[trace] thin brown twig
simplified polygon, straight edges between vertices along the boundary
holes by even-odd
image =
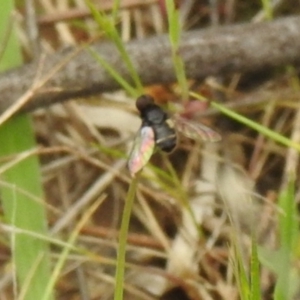
[[[57,12],[52,14],[48,14],[38,17],[38,23],[42,25],[48,25],[59,22],[64,21],[69,21],[75,19],[79,19],[89,17],[92,15],[90,9],[86,8],[70,8],[63,12]],[[159,2],[156,0],[127,0],[120,3],[120,9],[128,9],[137,7],[141,6],[145,6]],[[102,1],[101,5],[95,5],[96,8],[102,11],[110,11],[112,8],[112,3],[110,0],[105,2]]]
[[[211,75],[215,76],[229,74],[236,72],[252,72],[300,62],[300,17],[288,17],[269,22],[254,24],[247,24],[219,27],[183,33],[179,50],[184,62],[188,78],[199,80]],[[88,49],[83,49],[48,81],[46,85],[35,94],[25,108],[30,109],[48,105],[66,100],[79,98],[119,89],[119,85],[95,60]],[[170,83],[176,81],[171,55],[171,50],[168,35],[164,35],[133,41],[126,44],[126,48],[142,81],[146,85],[158,83]],[[0,106],[0,112],[4,111],[32,86],[32,82],[37,68],[37,63],[33,63],[0,75],[0,89],[1,93]],[[103,58],[108,63],[127,81],[132,82],[128,71],[122,59],[115,46],[110,43],[98,43],[93,46],[94,50],[98,52]],[[43,75],[47,74],[52,67],[64,59],[74,48],[58,52],[47,58],[43,67]]]
[[[38,91],[41,88],[53,77],[54,77],[57,72],[71,59],[75,56],[77,52],[76,51],[74,52],[69,54],[68,57],[56,65],[53,66],[44,77],[39,80],[37,80],[36,75],[33,79],[33,85],[16,101],[12,103],[12,105],[5,110],[0,116],[0,125],[7,121],[10,118],[20,110],[27,104],[31,101],[33,97]]]

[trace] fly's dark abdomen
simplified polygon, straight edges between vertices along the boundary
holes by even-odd
[[[169,124],[171,121],[169,122],[164,122],[163,124],[157,125],[152,127],[154,131],[155,137],[155,142],[156,144],[162,151],[169,152],[173,151],[176,146],[177,142],[177,137],[175,129],[174,130],[173,125]]]

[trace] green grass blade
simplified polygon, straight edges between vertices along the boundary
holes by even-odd
[[[182,96],[185,101],[188,97],[188,93],[189,89],[187,80],[185,72],[185,67],[182,59],[179,53],[179,47],[181,32],[179,16],[178,10],[176,10],[175,5],[173,0],[166,0],[166,5],[168,20],[169,27],[168,32],[171,45],[172,53],[172,58],[174,66],[177,79],[182,91]]]
[[[285,146],[293,148],[299,151],[300,151],[300,144],[299,144],[280,134],[262,125],[243,116],[235,112],[216,102],[212,101],[208,103],[214,108],[215,108],[222,113],[227,116],[239,122],[240,123],[245,125],[252,129],[257,131],[265,136],[270,138],[276,142],[277,142]],[[207,99],[200,95],[196,93],[190,92],[190,95],[201,101],[207,101]]]
[[[124,89],[128,92],[131,96],[136,97],[139,95],[141,94],[137,93],[136,89],[131,86],[128,82],[124,80],[122,76],[108,63],[95,51],[91,48],[89,48],[89,49],[91,53],[94,57],[106,70],[121,86]]]
[[[275,266],[277,278],[276,283],[274,294],[274,300],[286,300],[293,299],[289,296],[290,294],[290,254],[287,249],[283,248],[281,248],[279,252],[278,259],[276,262],[273,262]]]
[[[85,1],[90,9],[95,20],[106,35],[116,46],[121,56],[122,60],[126,65],[130,75],[135,85],[135,88],[137,91],[134,96],[137,96],[143,93],[143,87],[141,82],[139,76],[136,71],[126,50],[125,46],[122,40],[116,27],[115,20],[116,11],[113,12],[114,16],[113,18],[96,9],[93,4],[93,3],[88,0]],[[118,6],[116,2],[114,7],[116,10]],[[108,65],[106,62],[106,66]]]
[[[233,267],[235,278],[236,279],[239,292],[240,299],[243,300],[249,300],[250,290],[250,286],[247,274],[244,265],[240,248],[239,247],[237,236],[236,237],[237,232],[235,231],[234,230],[232,237],[233,250],[233,254],[231,259],[231,263]]]
[[[250,279],[251,285],[250,300],[261,300],[261,296],[260,277],[260,272],[258,255],[256,238],[255,237],[253,232],[252,236],[251,263],[251,274]]]
[[[244,300],[261,300],[260,280],[259,263],[256,240],[254,236],[252,236],[251,262],[250,273],[250,281],[248,278],[243,262],[242,256],[236,239],[233,239],[234,245],[234,257],[233,261],[235,276],[239,290],[241,299]]]
[[[286,188],[279,197],[279,206],[283,212],[279,217],[279,230],[281,247],[280,248],[280,256],[278,261],[276,262],[277,266],[276,268],[278,277],[275,289],[274,299],[279,300],[288,299],[292,299],[291,290],[291,280],[292,270],[291,261],[294,249],[295,249],[298,230],[297,213],[295,202],[294,200],[295,196],[295,184],[293,179],[288,184]]]
[[[172,48],[173,49],[178,49],[180,38],[181,28],[180,30],[179,14],[178,10],[176,10],[174,1],[170,0],[167,0],[166,3],[167,16],[168,20],[169,30],[168,28],[169,37]]]
[[[296,219],[297,221],[297,213],[295,199],[295,183],[292,179],[288,184],[286,189],[282,192],[279,198],[279,203],[278,201],[279,207],[284,212],[279,215],[279,226],[281,246],[291,251],[294,249],[297,235],[297,229],[298,225]]]
[[[0,175],[2,180],[12,185],[17,187],[17,189],[2,187],[1,192],[2,203],[6,222],[17,228],[23,229],[43,235],[47,235],[46,216],[45,207],[39,203],[35,201],[28,195],[32,194],[41,199],[44,199],[39,170],[39,165],[37,157],[31,156],[20,162]],[[12,256],[15,274],[16,274],[18,286],[14,288],[16,298],[19,292],[19,299],[41,299],[46,285],[50,275],[50,263],[48,243],[43,240],[27,235],[14,233],[11,240],[12,246]],[[0,157],[18,153],[35,147],[34,135],[31,124],[30,117],[25,115],[15,117],[4,124],[0,128],[0,138],[1,142],[0,151]],[[22,63],[21,52],[17,40],[12,29],[8,42],[1,58],[1,71],[14,67]],[[10,23],[9,19],[14,7],[14,2],[9,0],[1,2],[0,19],[0,40],[3,41],[3,37]],[[28,194],[18,193],[18,188],[28,192]],[[51,300],[53,296],[51,292]]]
[[[261,0],[263,8],[264,13],[267,20],[272,20],[273,18],[272,1],[270,0]]]
[[[127,240],[130,218],[135,197],[136,189],[138,180],[138,176],[132,180],[125,201],[125,205],[123,213],[120,231],[119,236],[119,245],[117,255],[117,261],[115,279],[115,289],[114,300],[123,300],[124,283],[125,273],[126,252],[126,248]]]
[[[112,18],[115,25],[117,22],[117,18],[120,7],[120,0],[114,0],[113,3],[112,14]]]
[[[50,274],[50,263],[48,246],[46,242],[29,236],[16,234],[13,239],[12,251],[15,268],[20,286],[27,285],[27,291],[26,296],[22,299],[41,299]],[[29,196],[17,192],[10,188],[2,188],[1,192],[2,200],[6,221],[16,227],[46,235],[46,218],[45,207],[33,200]],[[35,144],[34,138],[29,117],[25,115],[13,118],[0,127],[0,136],[1,142],[0,156],[3,156],[23,151],[29,149]],[[2,175],[2,179],[38,197],[43,198],[43,194],[39,169],[38,161],[36,157],[32,156],[24,160],[8,170]],[[36,266],[33,275],[31,272],[33,266]]]

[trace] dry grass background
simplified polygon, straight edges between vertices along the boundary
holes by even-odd
[[[180,179],[180,185],[147,167],[139,186],[128,241],[128,260],[131,264],[127,271],[126,291],[128,299],[238,299],[238,291],[232,267],[230,263],[232,235],[237,237],[246,262],[249,258],[251,227],[258,231],[260,244],[276,247],[276,198],[291,167],[298,174],[297,157],[286,149],[242,126],[212,112],[204,120],[223,134],[223,141],[217,144],[199,144],[185,139],[169,158]],[[33,113],[37,140],[42,147],[41,156],[43,177],[49,211],[48,215],[51,233],[66,240],[78,219],[95,200],[103,198],[100,206],[81,231],[77,244],[95,255],[70,255],[57,286],[58,299],[112,299],[114,289],[113,282],[114,268],[105,262],[110,258],[115,258],[118,232],[125,197],[131,180],[125,166],[132,139],[140,124],[133,102],[122,90],[89,98],[37,109]],[[299,87],[295,82],[297,77],[295,71],[263,74],[237,74],[229,78],[213,78],[197,84],[196,90],[211,98],[218,99],[237,107],[240,112],[262,124],[297,140],[300,120],[298,99]],[[42,50],[51,53],[59,48],[103,38],[89,12],[83,0],[65,1],[38,0],[34,4],[39,36],[34,39],[34,21],[28,31],[24,25],[27,17],[23,3],[19,3],[15,16],[18,21],[18,34],[23,46],[24,55],[29,61]],[[203,1],[179,1],[181,21],[185,29],[219,26],[240,21],[258,21],[264,19],[259,1],[211,1],[210,5]],[[159,34],[168,31],[164,1],[122,0],[119,27],[123,41]],[[164,86],[147,87],[147,91],[156,97],[159,102],[178,100],[178,86]],[[268,269],[262,268],[261,281],[265,299],[271,299],[274,277]],[[168,159],[156,153],[151,161],[160,168],[168,171]],[[292,11],[294,6],[283,1],[275,10],[278,15]],[[112,0],[93,1],[108,13],[112,6]],[[8,259],[9,250],[1,248],[1,261]],[[192,220],[184,201],[188,201],[196,220]],[[53,260],[56,260],[56,250],[53,246]],[[9,299],[2,292],[1,299]],[[200,235],[195,221],[201,229]],[[298,192],[295,201],[299,202]]]

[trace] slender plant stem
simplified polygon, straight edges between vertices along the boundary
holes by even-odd
[[[138,179],[136,176],[132,181],[125,201],[125,205],[123,213],[122,218],[121,226],[119,236],[119,245],[117,255],[117,260],[115,280],[116,282],[114,300],[123,300],[124,280],[125,269],[126,247],[127,240],[130,218],[132,209],[135,197],[135,193]]]

